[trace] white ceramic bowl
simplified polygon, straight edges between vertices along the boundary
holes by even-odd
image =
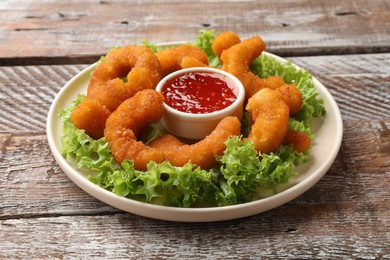
[[[202,139],[211,133],[222,119],[228,116],[236,116],[241,120],[243,112],[243,106],[245,94],[245,90],[241,82],[236,77],[231,74],[219,69],[204,67],[197,67],[193,68],[183,69],[172,73],[163,78],[159,83],[155,89],[161,93],[164,86],[167,81],[185,73],[196,72],[216,73],[224,76],[231,84],[237,94],[236,100],[229,106],[221,110],[209,113],[199,114],[195,114],[179,111],[164,103],[165,113],[160,122],[167,131],[177,136],[189,139]]]

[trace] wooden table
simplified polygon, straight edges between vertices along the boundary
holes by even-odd
[[[29,0],[19,2],[3,0],[0,4],[0,227],[0,259],[24,258],[129,258],[133,259],[152,258],[196,259],[201,258],[231,259],[286,258],[311,259],[315,258],[390,259],[390,21],[390,3],[386,0],[308,1],[167,1],[58,1],[52,0],[41,2]],[[220,32],[230,30],[238,32],[242,38],[260,34],[266,42],[269,51],[290,59],[295,63],[310,70],[329,90],[339,105],[343,118],[344,136],[339,154],[328,172],[315,186],[298,198],[282,206],[261,214],[241,219],[214,223],[177,223],[150,219],[120,211],[97,200],[80,189],[63,173],[52,156],[47,142],[45,128],[48,109],[55,96],[67,81],[114,46],[139,42],[145,39],[155,42],[192,40],[200,29],[213,29]]]

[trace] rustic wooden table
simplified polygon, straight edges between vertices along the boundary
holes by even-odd
[[[390,22],[390,4],[388,0],[298,1],[113,1],[109,0],[67,1],[16,1],[0,0],[0,9],[0,250],[0,259],[27,258],[130,258],[134,259],[153,258],[195,259],[200,258],[237,259],[280,258],[317,259],[321,258],[374,259],[390,259]],[[329,90],[339,105],[343,117],[344,135],[340,151],[332,167],[317,184],[301,196],[282,206],[261,214],[241,219],[214,223],[177,223],[150,219],[127,213],[102,203],[79,188],[62,172],[49,150],[45,132],[47,112],[53,99],[67,81],[114,46],[139,42],[145,39],[155,42],[192,40],[200,29],[213,29],[220,32],[228,30],[236,31],[244,38],[260,34],[268,45],[268,51],[290,59],[295,63],[310,70]]]

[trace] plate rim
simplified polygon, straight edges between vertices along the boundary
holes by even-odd
[[[130,213],[150,218],[170,221],[187,222],[209,222],[230,220],[249,216],[261,213],[280,206],[292,200],[301,195],[317,183],[326,173],[334,161],[340,149],[343,135],[343,127],[341,114],[338,105],[329,91],[313,74],[312,79],[316,87],[317,93],[325,96],[328,104],[332,109],[336,116],[335,145],[333,145],[330,154],[315,172],[289,188],[271,196],[249,202],[239,204],[217,207],[193,208],[185,208],[157,205],[139,201],[117,195],[91,182],[81,174],[62,156],[60,151],[57,147],[54,132],[56,127],[53,123],[58,116],[59,106],[61,102],[61,98],[73,85],[76,82],[90,73],[97,64],[97,62],[86,67],[70,79],[61,89],[55,97],[51,105],[47,117],[46,132],[50,149],[57,163],[67,176],[78,186],[90,195],[107,204]],[[272,57],[281,62],[289,62],[288,60],[268,52],[264,51],[263,53]],[[177,46],[185,42],[166,42],[158,44],[158,46]],[[292,65],[299,69],[303,68],[291,62]],[[62,129],[62,125],[57,127]]]

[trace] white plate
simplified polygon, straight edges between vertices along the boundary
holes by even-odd
[[[341,144],[343,129],[341,115],[335,100],[328,91],[317,79],[313,78],[319,97],[324,100],[326,111],[325,117],[320,119],[314,119],[313,126],[313,131],[315,135],[311,152],[311,161],[298,167],[299,177],[290,180],[287,185],[283,185],[281,192],[272,196],[247,203],[229,206],[202,208],[182,208],[154,205],[137,201],[119,196],[96,185],[87,179],[87,174],[74,168],[72,164],[62,157],[60,140],[62,133],[62,122],[58,115],[60,109],[68,107],[78,93],[86,93],[90,75],[97,64],[93,64],[82,71],[69,81],[61,90],[55,98],[49,110],[47,122],[47,138],[54,157],[61,168],[70,179],[82,189],[96,198],[114,207],[134,214],[157,219],[188,222],[203,222],[229,220],[257,214],[279,206],[292,200],[306,191],[321,179],[330,167],[338,152]],[[286,60],[271,54],[267,53],[281,62],[286,62]],[[176,45],[182,43],[170,43],[170,45]]]

